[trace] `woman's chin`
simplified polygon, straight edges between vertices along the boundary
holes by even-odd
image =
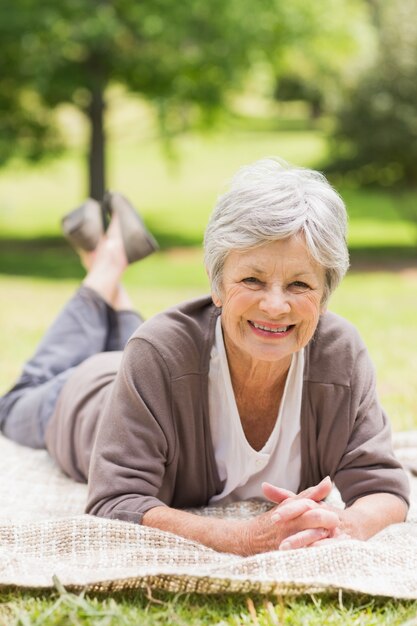
[[[287,359],[297,350],[288,346],[278,345],[274,344],[272,345],[265,343],[262,345],[256,345],[247,346],[246,353],[253,361],[276,362]]]

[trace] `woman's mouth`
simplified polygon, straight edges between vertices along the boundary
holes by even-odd
[[[265,336],[275,336],[279,337],[286,336],[294,327],[294,325],[285,325],[269,324],[247,320],[252,329],[258,334]]]

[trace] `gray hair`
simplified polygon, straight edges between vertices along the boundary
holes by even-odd
[[[248,250],[270,242],[296,235],[303,234],[310,256],[325,269],[326,281],[323,302],[326,302],[345,274],[350,264],[346,241],[347,217],[344,202],[322,174],[316,171],[292,166],[276,158],[265,158],[240,169],[232,180],[229,190],[218,199],[206,229],[204,238],[205,262],[213,291],[221,294],[223,268],[227,255],[234,250]]]

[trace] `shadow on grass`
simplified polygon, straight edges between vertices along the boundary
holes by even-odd
[[[62,237],[39,237],[30,239],[6,238],[0,238],[0,274],[9,275],[56,279],[80,279],[84,274],[79,262],[77,254]],[[170,233],[158,232],[156,237],[161,249],[165,250],[175,247],[188,247],[201,245],[201,238],[191,236],[187,237]]]
[[[390,271],[395,272],[410,268],[417,268],[417,246],[393,246],[365,247],[367,246],[351,248],[350,251],[351,271],[372,271],[379,272]]]
[[[0,274],[57,279],[78,279],[82,277],[83,272],[76,254],[67,243],[60,238],[47,237],[24,240],[20,239],[0,239]]]
[[[79,263],[78,257],[65,240],[59,237],[41,237],[33,239],[0,239],[0,274],[9,275],[56,279],[80,279],[84,273]],[[386,246],[384,247],[369,247],[355,248],[351,250],[351,270],[356,271],[399,271],[405,268],[413,267],[417,268],[417,249],[411,246],[395,247]],[[201,238],[185,237],[171,233],[158,233],[157,237],[162,251],[174,247],[188,247],[201,245]]]

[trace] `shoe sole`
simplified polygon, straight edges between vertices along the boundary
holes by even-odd
[[[94,200],[89,198],[79,207],[75,209],[63,217],[61,221],[62,231],[65,237],[71,244],[75,248],[93,252],[104,233],[103,218],[100,204]]]
[[[129,263],[143,259],[159,249],[157,242],[145,226],[140,216],[125,196],[117,192],[107,192],[103,200],[103,205],[110,215],[114,213],[118,215],[120,221],[120,225],[126,256]]]

